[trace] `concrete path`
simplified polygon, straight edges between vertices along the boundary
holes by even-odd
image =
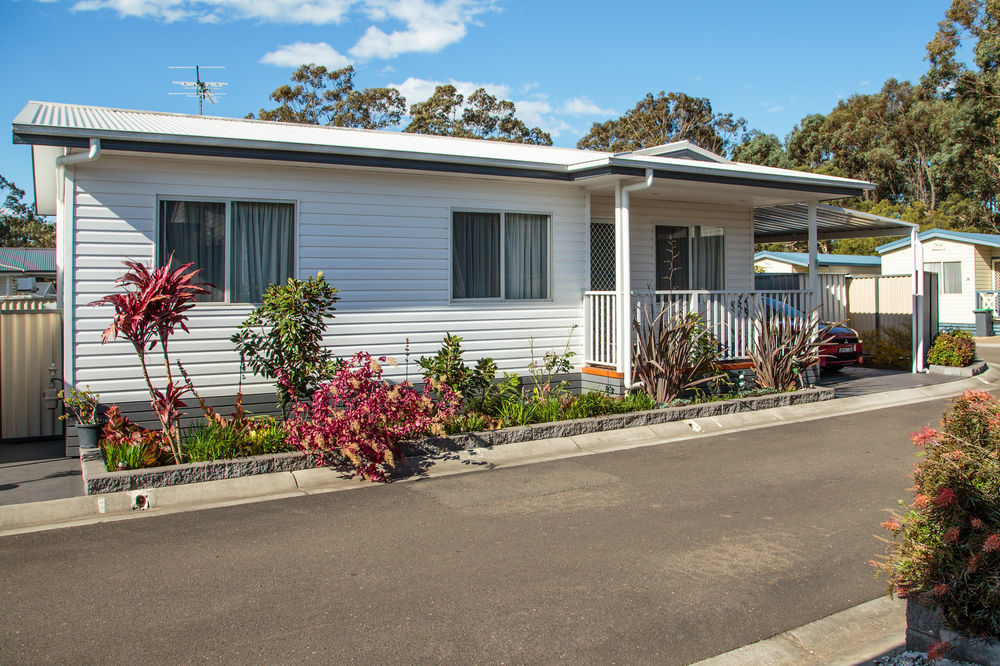
[[[0,446],[0,505],[18,504],[78,496],[84,494],[79,459],[65,457],[62,438],[38,442],[4,444]]]
[[[600,662],[689,663],[765,639],[880,597],[885,590],[866,563],[881,547],[872,534],[905,494],[914,452],[907,433],[938,419],[947,401],[936,399],[919,403],[628,448],[527,465],[489,466],[484,473],[446,475],[362,489],[4,537],[0,551],[0,574],[5,582],[0,613],[0,659],[6,663],[104,661],[337,662]]]

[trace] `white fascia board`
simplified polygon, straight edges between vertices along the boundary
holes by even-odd
[[[651,168],[667,171],[705,175],[740,177],[755,180],[806,185],[823,185],[835,187],[853,187],[866,190],[874,189],[875,185],[866,181],[837,177],[825,176],[792,170],[767,167],[760,167],[733,162],[727,163],[713,163],[662,157],[633,158],[616,156],[608,159],[612,165]]]

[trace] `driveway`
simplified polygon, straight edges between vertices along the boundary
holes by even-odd
[[[0,574],[5,582],[0,610],[0,662],[298,662],[595,662],[686,663],[750,643],[880,596],[885,588],[866,564],[881,548],[873,535],[905,492],[914,458],[907,433],[939,418],[946,401],[931,401],[896,408],[472,474],[424,479],[357,490],[6,537],[0,542]]]

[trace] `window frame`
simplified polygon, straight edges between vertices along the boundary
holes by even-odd
[[[946,295],[959,295],[964,293],[962,262],[961,260],[955,261],[947,261],[940,260],[936,261],[924,261],[923,266],[924,272],[934,272],[938,277],[938,293]],[[958,291],[945,291],[945,264],[958,264]],[[937,265],[939,270],[928,269],[928,265]]]
[[[553,213],[539,210],[507,209],[465,206],[465,207],[450,207],[448,219],[448,264],[449,304],[480,304],[484,305],[500,303],[510,304],[523,303],[553,303],[554,268]],[[454,241],[454,213],[469,213],[500,214],[499,236],[499,282],[500,296],[496,298],[454,298],[454,268],[453,263]],[[506,263],[505,227],[507,214],[534,215],[545,216],[547,220],[546,238],[547,242],[546,260],[547,264],[547,297],[538,299],[514,299],[505,297]]]
[[[248,302],[231,300],[232,265],[231,261],[232,247],[232,206],[233,202],[288,204],[293,205],[292,220],[292,241],[294,245],[292,277],[298,277],[300,264],[300,226],[299,221],[300,203],[298,199],[263,198],[232,196],[228,197],[189,195],[157,195],[154,216],[154,262],[160,266],[165,259],[161,233],[161,201],[199,203],[222,203],[225,207],[225,233],[223,274],[225,283],[223,290],[223,301],[196,301],[197,308],[227,306],[245,307],[261,305],[263,301]]]
[[[695,292],[706,291],[710,292],[717,291],[726,291],[727,275],[726,267],[728,227],[720,224],[705,224],[699,223],[695,224],[675,223],[664,220],[653,220],[652,225],[653,273],[654,291],[664,291]],[[657,274],[659,270],[657,235],[657,228],[661,226],[666,227],[687,228],[688,264],[686,268],[689,286],[694,283],[694,274],[695,230],[699,233],[702,228],[708,227],[722,230],[723,246],[722,288],[717,290],[698,289],[676,290],[666,289],[662,290],[657,287],[660,278]]]

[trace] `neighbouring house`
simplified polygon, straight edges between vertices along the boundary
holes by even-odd
[[[918,257],[922,255],[922,266],[924,271],[936,273],[938,277],[939,309],[939,327],[975,330],[975,308],[986,307],[994,310],[994,316],[1000,319],[997,296],[1000,286],[1000,235],[962,232],[940,229],[931,229],[919,234],[919,248]],[[888,274],[912,274],[915,262],[911,238],[906,238],[877,247],[877,251],[882,255],[883,273]]]
[[[0,247],[0,299],[14,297],[55,296],[57,265],[55,248],[44,248]]]
[[[877,256],[869,256],[817,253],[817,271],[822,274],[881,274],[881,258]],[[786,274],[795,273],[808,273],[809,267],[809,253],[760,251],[754,254],[754,267],[757,272]]]
[[[718,329],[727,357],[745,358],[760,297],[754,290],[753,243],[866,236],[897,236],[913,233],[913,225],[823,203],[861,195],[873,186],[858,180],[731,162],[685,141],[619,154],[458,138],[32,102],[13,121],[14,142],[32,146],[39,212],[58,215],[59,292],[65,315],[64,377],[68,385],[87,385],[128,412],[148,410],[148,401],[134,353],[127,341],[100,344],[111,310],[87,305],[113,289],[125,258],[159,263],[169,256],[196,263],[215,290],[190,312],[190,334],[180,334],[170,347],[207,398],[222,404],[242,388],[251,406],[273,405],[273,386],[259,377],[244,375],[229,338],[269,284],[322,272],[342,293],[326,342],[342,357],[362,349],[397,359],[392,378],[419,378],[415,359],[436,350],[446,332],[463,336],[468,360],[493,356],[501,369],[525,374],[532,358],[567,345],[574,353],[576,387],[621,389],[631,375],[632,319],[640,304],[678,304],[699,312]],[[812,292],[790,291],[786,299],[803,309],[816,291],[818,265],[809,272]]]

